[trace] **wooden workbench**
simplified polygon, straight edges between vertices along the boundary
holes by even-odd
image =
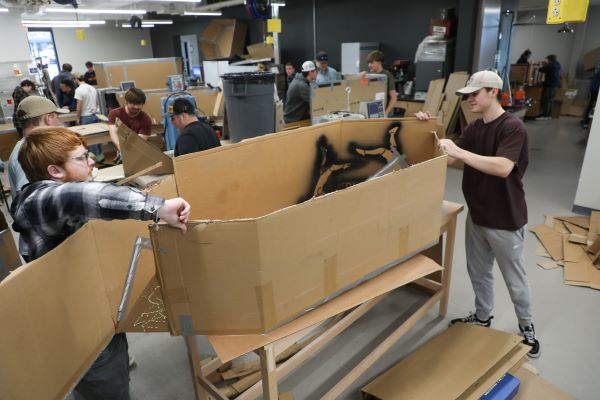
[[[433,295],[403,323],[362,360],[344,377],[321,398],[326,399],[336,399],[359,377],[369,368],[424,316],[434,306],[439,302],[439,315],[443,317],[447,311],[450,286],[457,216],[465,207],[460,204],[444,201],[439,243],[425,253],[443,267],[440,273],[435,274],[440,268],[434,263],[421,262],[423,258],[415,257],[388,270],[380,275],[353,288],[291,322],[264,335],[209,336],[209,340],[217,352],[224,359],[216,358],[201,365],[195,336],[186,336],[185,339],[188,350],[195,388],[196,398],[204,400],[210,395],[214,399],[227,400],[205,377],[218,369],[223,363],[243,354],[254,351],[260,356],[262,380],[235,398],[240,400],[257,399],[262,393],[264,400],[273,400],[278,399],[277,383],[317,352],[380,301],[395,288],[411,283],[424,287]],[[326,328],[324,332],[293,356],[278,366],[275,362],[276,356],[304,336],[314,326],[339,313],[334,324]],[[355,307],[344,316],[342,313]],[[446,237],[445,246],[443,239],[444,233]]]

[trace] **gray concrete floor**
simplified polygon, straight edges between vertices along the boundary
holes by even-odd
[[[546,271],[536,265],[536,239],[528,232],[525,249],[528,272],[533,293],[534,319],[542,351],[541,357],[531,363],[540,370],[541,376],[578,399],[597,399],[600,392],[600,381],[597,377],[600,366],[600,320],[597,316],[597,309],[600,304],[600,292],[591,289],[563,285],[562,269]],[[419,290],[404,287],[394,292],[348,329],[323,350],[279,384],[280,392],[292,392],[295,399],[317,399],[366,354],[388,333],[405,320],[426,298]],[[526,123],[530,139],[530,162],[525,179],[525,185],[529,210],[529,227],[543,222],[544,214],[563,214],[571,212],[585,146],[577,143],[585,136],[574,117],[559,120]],[[137,366],[131,372],[131,393],[134,400],[194,399],[193,388],[183,339],[165,334],[129,334],[130,351],[137,359]],[[446,328],[449,319],[464,315],[473,309],[473,294],[465,267],[464,236],[465,212],[459,218],[448,316],[444,319],[437,317],[437,306],[413,329],[408,333],[343,395],[342,399],[361,399],[359,389],[433,336]],[[496,274],[496,305],[492,327],[517,334],[517,321],[505,286],[500,275]],[[446,200],[464,203],[460,187],[462,171],[449,168],[446,186]],[[210,354],[211,350],[206,340],[199,339],[203,354]]]

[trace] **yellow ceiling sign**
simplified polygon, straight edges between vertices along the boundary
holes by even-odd
[[[586,19],[589,0],[549,0],[547,16],[547,24],[560,24],[568,22],[584,22]]]

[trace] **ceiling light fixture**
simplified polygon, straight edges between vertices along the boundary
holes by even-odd
[[[158,2],[179,3],[201,3],[201,1],[197,0],[147,0],[145,1],[153,3]]]
[[[222,14],[222,12],[221,11],[209,12],[201,12],[185,11],[183,15],[186,16],[221,16]]]
[[[90,28],[91,26],[90,24],[82,23],[60,24],[54,24],[48,23],[50,24],[22,24],[26,27],[37,28]]]
[[[107,22],[104,20],[77,21],[65,20],[22,20],[22,23],[26,25],[50,24],[57,25],[83,24],[92,25],[102,25]]]
[[[173,20],[142,20],[142,24],[145,25],[145,24],[164,25],[169,25],[173,24]]]
[[[0,8],[0,12],[9,12],[9,9],[7,8]]]
[[[49,13],[53,13],[90,14],[120,14],[143,15],[148,12],[145,10],[139,10],[117,9],[85,9],[79,8],[75,9],[71,8],[46,8],[45,12]]]

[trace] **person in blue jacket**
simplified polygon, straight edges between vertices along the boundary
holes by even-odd
[[[560,76],[561,66],[557,59],[556,55],[552,54],[547,56],[543,62],[543,66],[538,69],[538,71],[544,73],[544,79],[541,103],[542,109],[542,115],[536,119],[538,120],[548,120],[551,118],[553,101],[556,94],[557,89],[560,85]]]

